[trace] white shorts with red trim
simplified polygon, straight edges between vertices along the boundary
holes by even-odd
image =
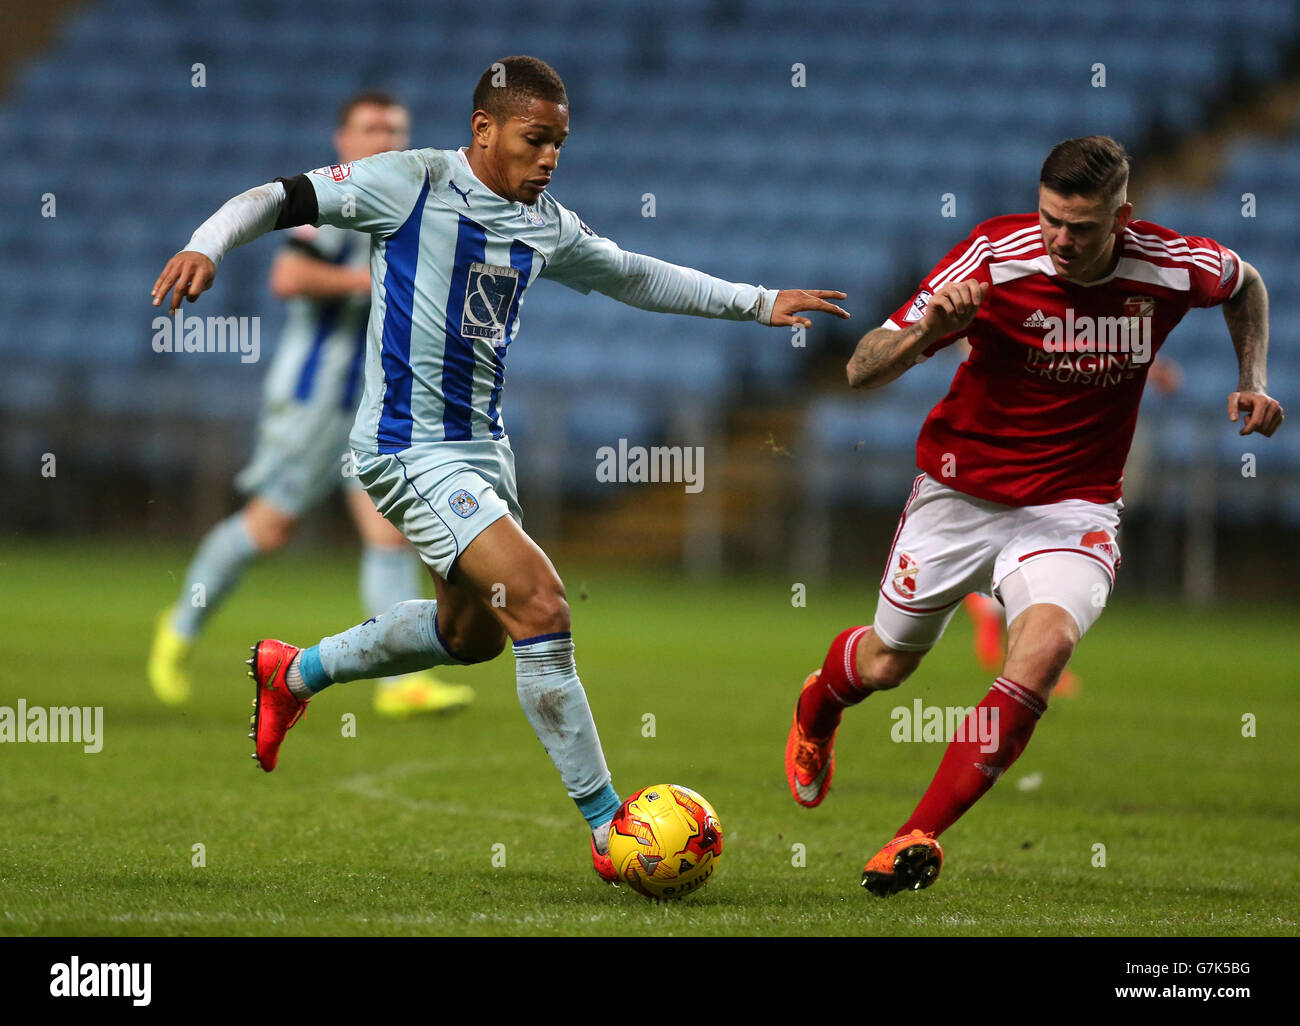
[[[937,642],[964,596],[972,592],[991,594],[1006,606],[1008,623],[1032,603],[1049,602],[1068,609],[1084,634],[1101,613],[1121,560],[1116,537],[1122,502],[1099,504],[1077,499],[1026,507],[1008,506],[968,496],[923,473],[917,477],[896,531],[880,587],[874,629],[882,641],[898,651],[925,651]],[[1002,587],[1012,573],[1017,579]]]

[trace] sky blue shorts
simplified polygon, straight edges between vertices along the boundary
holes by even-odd
[[[416,444],[399,453],[378,455],[353,451],[358,478],[382,515],[391,521],[412,544],[424,562],[446,580],[458,558],[479,533],[507,514],[522,525],[522,512],[517,496],[514,457],[507,438],[492,440]]]

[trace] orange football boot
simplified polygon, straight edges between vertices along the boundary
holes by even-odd
[[[792,726],[788,737],[785,755],[785,765],[787,780],[795,800],[804,807],[815,807],[822,802],[829,789],[834,771],[833,747],[835,731],[828,737],[819,739],[808,736],[799,725],[797,701]],[[799,697],[819,680],[820,670],[816,670],[806,678]]]
[[[942,850],[936,838],[919,830],[913,830],[910,834],[895,838],[869,860],[863,871],[862,886],[877,896],[884,897],[906,890],[920,890],[933,884],[938,877],[943,863]]]

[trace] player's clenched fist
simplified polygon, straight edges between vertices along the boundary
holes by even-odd
[[[941,338],[964,329],[972,323],[990,288],[989,284],[973,280],[945,284],[931,296],[923,320],[923,329],[931,338]]]
[[[211,287],[215,274],[215,266],[212,260],[204,254],[192,251],[182,251],[173,256],[165,266],[154,285],[151,294],[154,306],[160,305],[175,285],[175,289],[169,308],[169,313],[174,313],[186,295],[193,302],[201,293]]]

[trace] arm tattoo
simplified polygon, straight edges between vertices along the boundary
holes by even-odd
[[[1239,390],[1264,393],[1266,388],[1266,363],[1268,339],[1268,295],[1262,280],[1256,271],[1242,286],[1237,295],[1223,304],[1223,313],[1239,364]]]
[[[900,331],[884,328],[877,328],[865,335],[859,342],[848,364],[849,381],[853,387],[876,384],[875,379],[884,375],[883,384],[895,378],[915,363],[915,356],[909,353],[922,338],[922,330],[919,321]]]

